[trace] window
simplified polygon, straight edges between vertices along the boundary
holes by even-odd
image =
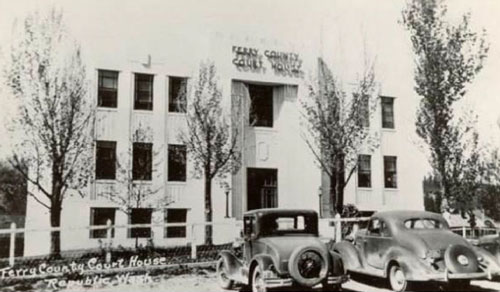
[[[129,224],[151,224],[152,209],[148,208],[132,208],[129,217]],[[147,238],[151,237],[151,227],[136,227],[134,228],[130,228],[128,234],[130,238]]]
[[[110,141],[97,141],[96,146],[96,179],[115,179],[116,167],[116,142]]]
[[[153,80],[154,76],[146,74],[135,74],[135,98],[134,109],[143,110],[153,110]]]
[[[371,186],[371,156],[369,155],[359,155],[358,160],[358,187],[363,187],[370,188]]]
[[[115,223],[115,218],[116,208],[90,208],[90,226],[98,226],[107,225],[107,221],[110,220],[113,226]],[[107,229],[99,229],[95,230],[90,230],[90,238],[106,238],[107,234]],[[114,237],[114,227],[112,230],[111,236]]]
[[[186,223],[187,217],[187,209],[167,209],[166,212],[165,217],[165,221],[167,224],[170,223]],[[173,226],[169,227],[166,227],[165,232],[165,237],[170,238],[185,238],[186,236],[186,226]]]
[[[250,125],[257,127],[273,127],[273,86],[255,85],[249,85],[249,93],[251,102],[250,111]]]
[[[441,229],[445,228],[443,224],[439,221],[434,219],[426,218],[412,218],[414,219],[409,219],[404,222],[406,228],[411,229]]]
[[[168,145],[168,181],[186,181],[186,145],[174,145],[170,144],[172,145]]]
[[[118,79],[118,71],[100,70],[98,72],[98,106],[102,107],[117,108],[117,101]]]
[[[393,129],[395,128],[394,121],[394,98],[390,97],[381,97],[382,107],[382,127],[385,128]]]
[[[144,143],[134,142],[133,145],[133,180],[152,180],[152,143]]]
[[[397,157],[393,156],[384,156],[384,172],[385,188],[397,188]]]
[[[169,112],[185,113],[187,104],[186,95],[187,78],[173,77],[169,77]]]

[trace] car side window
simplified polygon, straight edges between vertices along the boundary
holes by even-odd
[[[387,225],[384,221],[380,221],[380,233],[382,237],[390,237],[391,235]]]
[[[381,221],[378,219],[372,219],[369,224],[369,226],[368,230],[370,235],[373,235],[380,236],[381,227],[380,224]]]
[[[254,231],[253,225],[254,221],[252,216],[246,216],[248,217],[244,217],[244,236],[249,238]]]

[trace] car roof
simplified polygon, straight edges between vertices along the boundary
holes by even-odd
[[[250,215],[259,215],[259,216],[271,214],[281,215],[285,216],[286,215],[295,215],[299,214],[308,215],[317,215],[317,212],[313,210],[305,209],[295,209],[269,208],[266,208],[262,209],[255,209],[244,213],[245,216]]]
[[[405,220],[415,218],[429,218],[438,220],[442,221],[444,219],[441,214],[430,212],[425,211],[405,210],[399,210],[397,211],[381,211],[376,213],[371,217],[374,218],[379,218],[389,220]]]

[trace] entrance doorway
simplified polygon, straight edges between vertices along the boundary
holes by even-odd
[[[277,177],[277,169],[255,168],[248,168],[247,175],[247,209],[250,210],[264,208],[274,208],[278,207]]]

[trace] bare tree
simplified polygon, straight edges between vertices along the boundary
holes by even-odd
[[[240,158],[241,154],[237,146],[239,132],[237,127],[231,127],[238,123],[240,106],[232,104],[233,114],[229,113],[231,109],[225,111],[222,104],[222,93],[217,80],[216,69],[213,63],[202,63],[190,93],[187,100],[187,130],[180,133],[180,139],[186,146],[189,160],[193,162],[194,176],[204,177],[205,222],[212,223],[212,182],[214,178],[225,179],[227,175],[233,173],[238,170],[241,164]],[[212,244],[212,225],[205,225],[205,244]]]
[[[91,161],[93,145],[92,125],[94,116],[93,105],[87,99],[87,85],[85,67],[83,63],[79,46],[71,39],[64,26],[62,13],[53,9],[48,14],[41,14],[36,12],[27,16],[22,24],[22,28],[16,34],[11,48],[10,61],[5,70],[6,82],[19,106],[19,116],[13,121],[12,130],[18,142],[14,149],[14,154],[11,163],[29,182],[28,194],[39,203],[50,210],[50,223],[52,227],[59,227],[63,200],[68,196],[68,190],[77,190],[82,195],[92,170],[86,162]],[[60,237],[58,232],[51,232],[51,255],[60,255]],[[26,162],[28,171],[20,166],[22,161]]]
[[[345,90],[341,81],[334,76],[324,61],[319,58],[318,65],[318,75],[316,80],[309,85],[309,95],[303,103],[304,115],[307,132],[303,136],[321,170],[328,175],[330,184],[329,194],[332,202],[330,208],[331,214],[341,213],[344,205],[344,189],[356,169],[358,162],[358,156],[363,150],[369,152],[378,146],[376,133],[369,131],[369,121],[375,110],[378,98],[374,95],[376,86],[374,79],[375,76],[373,66],[366,66],[365,70],[350,92]]]
[[[415,57],[415,91],[421,98],[416,125],[418,134],[427,145],[430,152],[428,159],[440,184],[440,190],[437,194],[437,201],[452,199],[454,179],[448,169],[452,168],[453,158],[455,154],[450,152],[449,142],[456,138],[458,130],[464,130],[451,124],[455,111],[453,105],[467,93],[467,85],[471,83],[482,67],[483,62],[487,55],[488,49],[485,39],[485,31],[481,34],[473,31],[470,26],[470,13],[464,14],[459,23],[453,24],[446,21],[447,8],[443,0],[431,0],[425,1],[411,0],[403,12],[403,24],[409,32]]]

